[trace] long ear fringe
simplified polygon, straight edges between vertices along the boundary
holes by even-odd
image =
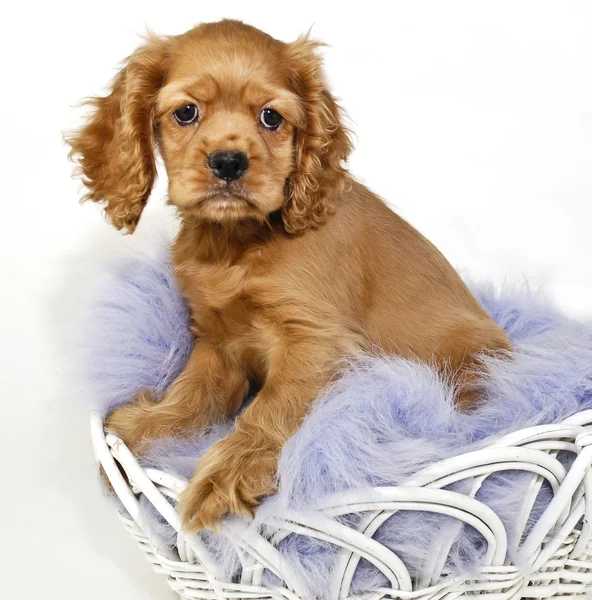
[[[91,109],[91,114],[86,124],[78,131],[65,136],[66,141],[71,147],[69,158],[78,165],[75,174],[80,177],[87,190],[82,199],[105,204],[106,218],[118,229],[123,229],[130,233],[135,230],[156,178],[156,166],[154,154],[153,114],[157,94],[163,80],[166,64],[168,40],[149,33],[145,44],[131,55],[111,84],[111,92],[105,97],[91,98],[85,102]]]
[[[343,164],[353,149],[349,131],[343,124],[343,112],[326,87],[322,71],[322,61],[317,51],[324,44],[309,38],[307,34],[288,46],[287,54],[288,60],[293,66],[291,77],[293,87],[302,99],[305,108],[306,124],[304,129],[296,133],[296,168],[286,185],[287,200],[283,210],[284,228],[290,233],[300,233],[306,229],[320,226],[335,207],[334,203],[340,194],[345,180],[346,169]]]

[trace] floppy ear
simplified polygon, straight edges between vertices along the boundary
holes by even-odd
[[[153,122],[156,97],[164,79],[168,41],[151,35],[146,44],[134,52],[126,61],[122,69],[114,79],[108,96],[88,100],[93,110],[86,124],[66,140],[71,145],[70,158],[79,164],[79,173],[88,191],[82,199],[105,204],[107,219],[118,229],[124,229],[131,233],[135,230],[156,178],[156,166],[154,154],[154,126]]]
[[[343,163],[351,152],[352,146],[348,131],[341,122],[342,112],[334,98],[326,88],[322,72],[322,61],[316,51],[322,44],[303,36],[287,47],[288,64],[292,65],[291,78],[293,89],[300,97],[304,106],[306,125],[295,133],[296,168],[286,185],[287,200],[283,210],[284,228],[291,233],[298,233],[309,227],[317,227],[324,222],[341,190],[346,172]]]

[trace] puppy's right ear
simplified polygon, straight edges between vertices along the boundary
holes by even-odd
[[[157,95],[164,79],[170,42],[165,38],[160,38],[150,35],[146,44],[136,50],[126,61],[122,69],[114,79],[109,96],[90,99],[88,103],[94,108],[87,122],[79,131],[65,138],[71,146],[70,158],[79,164],[79,176],[88,190],[83,199],[105,204],[107,219],[118,229],[123,229],[130,233],[135,230],[156,178],[156,166],[154,152],[154,114]]]

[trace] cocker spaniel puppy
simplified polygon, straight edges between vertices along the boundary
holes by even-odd
[[[169,202],[176,207],[182,224],[172,251],[175,272],[190,309],[195,345],[185,368],[161,399],[147,390],[109,416],[107,427],[117,433],[133,451],[140,452],[146,439],[181,435],[233,417],[251,388],[259,390],[253,402],[238,416],[233,432],[213,447],[196,467],[195,474],[181,500],[186,530],[212,528],[225,514],[251,514],[262,498],[274,491],[277,457],[285,441],[296,431],[319,392],[337,375],[339,359],[363,351],[379,351],[432,363],[457,383],[459,408],[470,408],[478,392],[479,355],[511,351],[510,343],[438,250],[365,187],[351,178],[343,166],[352,148],[338,105],[323,81],[317,43],[305,37],[286,44],[238,21],[204,24],[176,37],[151,37],[131,55],[113,82],[110,95],[92,100],[93,112],[87,124],[69,140],[88,192],[86,198],[104,204],[107,218],[116,228],[134,232],[156,177],[155,149],[161,153],[169,178]]]

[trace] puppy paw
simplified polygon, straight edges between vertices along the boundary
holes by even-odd
[[[198,464],[195,474],[180,499],[180,508],[185,531],[194,532],[205,528],[215,530],[220,521],[227,515],[238,515],[253,517],[254,511],[263,497],[272,494],[275,490],[275,474],[277,459],[277,453],[265,450],[242,447],[239,434],[235,433],[217,443],[202,459]]]
[[[105,423],[105,430],[114,434],[119,437],[134,454],[140,454],[145,443],[149,438],[153,437],[153,415],[149,408],[155,405],[156,399],[152,391],[147,390],[142,390],[132,401],[117,408],[109,415]]]

